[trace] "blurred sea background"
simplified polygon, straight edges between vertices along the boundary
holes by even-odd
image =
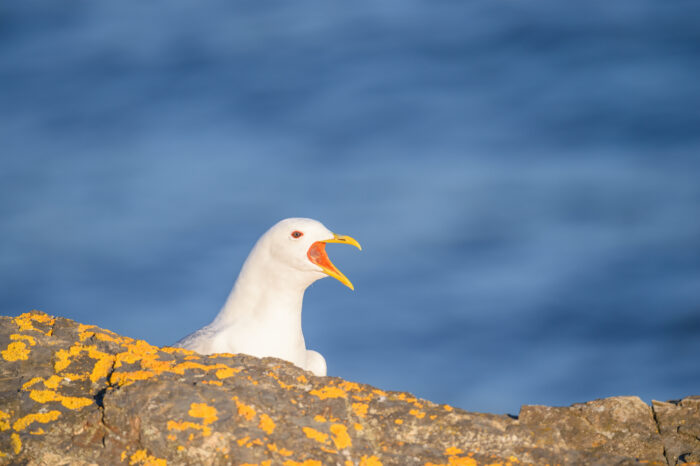
[[[700,393],[700,2],[638,0],[567,2],[364,0],[347,4],[320,1],[76,2],[6,1],[0,3],[0,313],[13,316],[35,308],[166,346],[210,321],[222,305],[252,244],[274,222],[289,216],[309,216],[361,241],[364,251],[331,244],[329,257],[356,284],[354,293],[333,279],[320,280],[306,292],[303,318],[307,346],[325,354],[331,375],[417,395],[470,410],[517,414],[520,404],[562,405],[613,395],[640,395],[646,402]]]

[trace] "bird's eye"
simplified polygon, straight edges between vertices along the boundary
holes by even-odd
[[[303,234],[301,231],[296,230],[292,232],[291,235],[294,238],[299,238],[304,235]]]

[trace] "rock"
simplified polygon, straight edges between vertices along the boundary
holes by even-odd
[[[665,451],[666,459],[670,465],[689,463],[700,464],[700,396],[693,396],[677,401],[665,402],[653,401],[652,403]]]
[[[169,464],[350,465],[454,465],[544,463],[575,464],[664,464],[668,462],[697,460],[700,450],[698,438],[699,399],[691,397],[675,403],[654,403],[654,411],[637,397],[616,397],[560,408],[524,406],[518,419],[500,415],[473,413],[419,399],[407,393],[383,391],[377,388],[332,377],[316,377],[282,360],[225,354],[204,356],[180,348],[160,348],[99,328],[35,311],[14,318],[0,317],[0,462],[16,464],[98,464],[161,465]]]

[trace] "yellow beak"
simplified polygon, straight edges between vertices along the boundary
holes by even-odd
[[[362,250],[361,245],[353,238],[349,236],[333,234],[335,238],[323,241],[325,243],[340,243],[352,245],[356,247],[360,250]]]
[[[307,255],[310,261],[318,266],[328,275],[338,280],[352,290],[354,290],[354,286],[346,276],[335,267],[328,257],[325,251],[325,247],[326,243],[340,243],[352,245],[361,250],[361,245],[353,238],[349,236],[334,234],[332,239],[314,242],[309,249]]]

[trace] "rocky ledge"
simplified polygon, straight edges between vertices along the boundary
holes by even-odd
[[[13,318],[0,316],[0,463],[56,465],[99,464],[157,465],[176,464],[343,465],[383,465],[572,464],[674,464],[700,461],[700,396],[648,405],[636,397],[614,397],[566,407],[523,406],[518,417],[474,413],[416,398],[409,393],[391,392],[333,377],[316,377],[282,360],[225,354],[203,356],[183,349],[160,348],[92,326],[34,311]]]

